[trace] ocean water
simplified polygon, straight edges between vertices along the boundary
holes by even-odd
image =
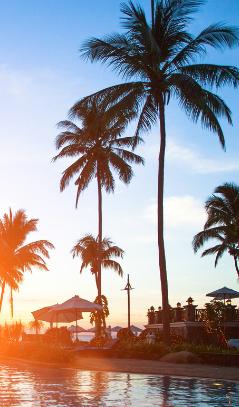
[[[88,342],[95,337],[95,334],[90,332],[83,332],[79,333],[76,334],[74,332],[72,335],[72,339],[75,340],[77,336],[79,340]],[[112,339],[115,339],[117,337],[117,333],[116,332],[112,332],[111,335]]]
[[[89,407],[184,407],[202,407],[211,406],[216,407],[239,406],[239,383],[219,380],[179,378],[174,377],[138,374],[81,371],[74,369],[62,369],[39,367],[26,367],[20,364],[8,364],[0,362],[0,406],[15,407]]]

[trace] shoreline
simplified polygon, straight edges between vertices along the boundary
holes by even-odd
[[[137,359],[97,358],[77,358],[73,363],[50,363],[18,358],[8,357],[1,357],[0,359],[3,363],[27,366],[45,368],[70,369],[86,371],[95,371],[112,372],[153,375],[168,376],[191,378],[214,379],[234,381],[239,382],[239,368],[235,367],[227,367],[196,364],[182,364],[168,363],[157,361]]]

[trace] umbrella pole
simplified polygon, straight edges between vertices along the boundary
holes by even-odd
[[[58,324],[58,311],[56,314],[56,341],[58,345],[59,343],[59,339]]]
[[[77,309],[76,311],[76,338],[78,341],[78,332],[77,319]]]

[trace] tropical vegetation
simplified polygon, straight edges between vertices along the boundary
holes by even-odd
[[[121,136],[130,120],[136,116],[132,109],[123,109],[120,102],[109,103],[99,98],[86,106],[78,106],[77,110],[71,116],[81,122],[80,128],[76,123],[69,121],[62,121],[58,125],[65,130],[59,134],[56,140],[56,148],[61,151],[52,159],[55,161],[61,158],[74,158],[74,162],[64,171],[60,182],[60,190],[63,191],[69,183],[72,178],[76,177],[75,184],[77,186],[76,203],[77,206],[80,195],[94,178],[97,182],[98,200],[98,241],[100,246],[102,241],[102,192],[103,188],[107,192],[113,192],[115,188],[115,182],[114,175],[117,174],[120,180],[127,184],[130,182],[133,175],[131,164],[143,164],[143,159],[138,155],[131,151],[132,146],[140,142],[140,138]],[[96,269],[96,263],[94,263],[94,272],[97,282],[98,296],[101,297],[101,253],[99,250],[97,260],[98,258],[97,272]]]
[[[41,330],[44,326],[44,323],[42,321],[35,319],[29,322],[29,328],[32,330],[34,330],[36,335],[40,334]]]
[[[38,219],[29,219],[23,209],[17,210],[14,214],[10,208],[9,213],[5,213],[0,220],[0,282],[1,286],[0,309],[1,310],[6,287],[10,288],[10,294],[11,314],[13,318],[13,291],[19,290],[19,286],[23,280],[25,271],[31,272],[35,268],[42,270],[48,270],[45,259],[43,258],[49,258],[49,250],[54,248],[53,244],[46,240],[39,240],[30,242],[26,242],[30,233],[37,231]]]
[[[73,258],[77,256],[81,258],[82,264],[81,262],[80,273],[86,268],[90,268],[92,275],[94,275],[97,289],[98,289],[98,296],[100,296],[98,273],[97,274],[98,269],[99,257],[101,262],[102,267],[106,269],[111,269],[116,272],[119,276],[123,277],[123,271],[121,265],[114,258],[123,258],[124,251],[113,243],[109,238],[105,238],[100,242],[98,237],[96,238],[91,235],[86,235],[78,241],[75,245],[72,250]]]
[[[239,186],[234,183],[226,183],[219,186],[215,189],[213,194],[208,198],[205,204],[205,209],[207,213],[207,218],[203,230],[194,236],[193,243],[193,248],[196,253],[201,248],[209,241],[213,240],[216,244],[206,249],[202,253],[202,257],[209,255],[215,255],[215,267],[217,266],[218,262],[225,253],[229,253],[233,258],[238,278],[239,276],[239,268],[238,264],[239,256]]]
[[[96,311],[91,314],[90,319],[91,323],[95,322],[97,329],[97,336],[101,336],[101,331],[105,334],[106,325],[105,320],[109,314],[107,298],[103,295],[99,289],[99,282],[98,265],[100,261],[102,267],[106,269],[110,269],[116,272],[119,276],[123,277],[123,271],[121,265],[114,258],[123,258],[124,251],[113,243],[109,238],[104,238],[100,243],[99,236],[96,238],[91,235],[86,235],[78,241],[72,250],[73,258],[76,256],[80,257],[82,262],[81,264],[80,273],[86,268],[90,268],[92,275],[94,275],[98,294],[94,303],[101,304],[103,308],[102,311]]]
[[[138,114],[138,120],[135,135],[137,139],[142,131],[149,131],[153,125],[159,121],[160,127],[160,142],[158,176],[158,243],[163,312],[163,321],[165,341],[169,342],[170,335],[168,289],[167,274],[164,241],[164,229],[163,222],[164,170],[166,139],[166,109],[171,99],[176,99],[190,120],[196,122],[201,121],[202,126],[216,134],[223,148],[225,148],[225,139],[219,120],[224,117],[230,125],[232,123],[231,112],[229,108],[219,95],[213,91],[226,85],[238,87],[239,81],[239,70],[233,66],[201,62],[202,58],[206,56],[208,47],[218,50],[235,47],[239,45],[238,31],[235,27],[231,27],[221,23],[212,24],[204,29],[197,35],[193,35],[187,30],[193,15],[204,2],[201,0],[151,0],[152,10],[151,21],[148,20],[144,10],[139,4],[132,1],[121,4],[123,33],[108,35],[102,38],[91,38],[86,41],[81,48],[81,55],[86,60],[103,62],[124,78],[126,82],[109,87],[83,99],[73,107],[73,112],[77,113],[78,109],[89,108],[94,101],[105,99],[109,103],[120,103],[127,111],[131,109]]]

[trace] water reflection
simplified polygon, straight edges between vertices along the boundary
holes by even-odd
[[[178,407],[239,406],[239,385],[232,382],[178,378],[166,376],[164,377],[149,375],[82,371],[71,369],[26,368],[21,365],[8,366],[0,363],[0,406],[7,407],[74,407],[78,406],[105,407],[147,407],[151,406],[168,407]]]

